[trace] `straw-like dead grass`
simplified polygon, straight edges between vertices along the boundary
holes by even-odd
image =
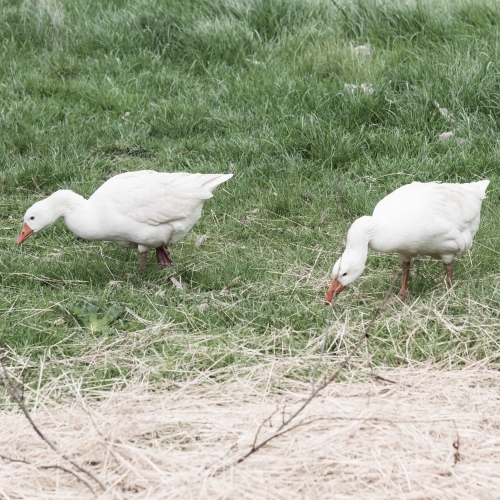
[[[306,384],[289,382],[274,390],[269,383],[278,367],[270,365],[256,377],[243,377],[215,385],[203,378],[180,384],[176,390],[151,391],[146,384],[134,383],[123,389],[110,392],[83,391],[75,381],[72,397],[57,398],[57,392],[48,387],[25,395],[37,426],[55,443],[59,450],[94,472],[110,489],[105,493],[88,477],[80,473],[102,498],[236,498],[240,499],[285,498],[488,498],[500,488],[500,372],[492,367],[476,364],[460,370],[441,371],[425,366],[395,369],[381,374],[395,384],[348,372],[344,381],[329,386],[296,421],[299,425],[273,441],[240,464],[214,475],[218,468],[237,459],[251,447],[260,427],[259,439],[271,433],[286,415],[304,399],[309,389]],[[0,415],[1,454],[26,463],[3,459],[0,471],[0,496],[11,499],[43,498],[47,499],[92,498],[90,490],[72,475],[60,469],[42,467],[57,465],[75,470],[38,437],[15,404]]]

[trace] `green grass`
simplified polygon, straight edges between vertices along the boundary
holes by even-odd
[[[370,213],[378,200],[397,187],[414,180],[460,182],[491,178],[480,229],[471,253],[456,262],[457,287],[447,294],[441,264],[425,259],[410,286],[415,302],[409,309],[392,303],[376,326],[365,353],[374,363],[394,364],[426,360],[459,363],[466,359],[499,360],[498,222],[500,218],[499,166],[500,138],[500,7],[493,1],[448,2],[249,0],[140,1],[4,0],[0,2],[0,91],[2,134],[0,165],[0,345],[30,369],[33,379],[63,372],[82,376],[89,386],[108,384],[141,368],[151,380],[171,381],[189,379],[204,371],[208,377],[225,377],[237,369],[287,358],[307,359],[318,351],[328,312],[322,300],[349,224],[357,217]],[[176,265],[161,272],[151,261],[146,276],[138,272],[138,255],[108,244],[79,241],[60,223],[18,248],[15,243],[25,210],[38,199],[64,187],[88,197],[110,174],[146,168],[162,171],[233,172],[235,177],[218,189],[191,233],[172,252]],[[399,262],[395,256],[371,254],[363,277],[339,297],[329,350],[334,355],[347,351],[385,293]],[[75,313],[75,307],[92,309],[104,328],[95,330],[91,321]],[[298,363],[288,376],[307,377],[313,362]],[[350,91],[344,84],[370,84],[374,92]],[[454,139],[443,144],[437,137],[443,131],[454,131]],[[454,115],[451,122],[441,115],[434,101]],[[182,291],[171,284],[171,275],[187,285]],[[124,313],[114,321],[106,313],[117,308]],[[370,45],[370,56],[355,49],[359,45]],[[194,243],[202,234],[209,236],[198,249]]]

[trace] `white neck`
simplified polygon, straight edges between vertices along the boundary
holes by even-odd
[[[55,192],[44,201],[50,206],[52,212],[55,216],[56,220],[61,217],[65,217],[69,214],[75,211],[81,210],[85,208],[86,200],[81,196],[70,190],[60,190]]]
[[[91,240],[100,238],[98,221],[96,217],[91,214],[92,210],[86,199],[70,190],[59,190],[51,195],[46,201],[50,204],[52,211],[57,218],[64,217],[65,222],[67,227],[78,237]]]
[[[373,234],[375,224],[371,216],[364,216],[357,219],[351,226],[348,232],[346,249],[344,255],[349,258],[349,261],[354,263],[363,270],[366,263],[368,252],[368,246]]]

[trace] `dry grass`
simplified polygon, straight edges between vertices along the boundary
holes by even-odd
[[[213,383],[201,374],[198,379],[179,384],[175,390],[151,390],[151,386],[137,381],[120,390],[101,392],[81,389],[75,380],[71,397],[61,397],[56,384],[24,394],[35,421],[60,450],[94,472],[110,489],[104,494],[90,478],[85,478],[102,498],[236,498],[240,499],[285,498],[441,498],[489,498],[500,487],[500,372],[487,364],[472,364],[460,370],[443,371],[423,365],[390,370],[379,374],[395,383],[377,380],[365,369],[347,372],[343,381],[328,387],[297,420],[300,425],[275,440],[242,463],[214,476],[216,469],[236,459],[249,449],[261,424],[260,437],[264,437],[303,400],[309,389],[307,384],[289,381],[277,387],[271,383],[289,369],[285,362],[262,365],[260,370],[223,383]],[[3,460],[0,472],[0,497],[12,499],[42,498],[46,499],[93,498],[90,490],[72,475],[59,469],[39,467],[55,465],[72,468],[39,438],[13,403],[0,417],[1,454],[30,464]]]
[[[0,265],[0,354],[23,395],[36,424],[55,445],[56,451],[40,438],[14,401],[0,388],[0,498],[91,499],[91,488],[102,498],[490,498],[498,495],[500,479],[499,383],[500,339],[498,250],[498,77],[500,39],[498,2],[415,2],[354,2],[246,1],[93,2],[89,0],[27,0],[3,3],[0,18],[3,45],[0,94],[4,100],[0,182]],[[457,262],[455,287],[446,290],[441,263],[422,259],[411,285],[412,297],[406,306],[391,302],[341,379],[320,394],[294,422],[299,425],[236,466],[213,472],[245,455],[256,437],[268,437],[310,392],[309,379],[322,345],[326,311],[322,304],[329,273],[350,222],[372,211],[377,201],[402,184],[413,181],[465,182],[491,178],[479,232],[471,252]],[[150,266],[146,275],[137,275],[137,258],[114,246],[78,241],[59,225],[14,251],[15,236],[27,206],[59,188],[70,188],[87,196],[113,173],[140,169],[235,173],[235,178],[210,201],[194,231],[175,250],[175,265],[166,275]],[[387,287],[391,270],[401,266],[395,256],[372,253],[365,273],[339,300],[319,373],[327,378],[351,352]],[[71,311],[98,306],[97,323],[115,308],[128,310],[123,318],[98,329],[88,316]],[[94,473],[108,490],[63,458],[64,454]],[[371,367],[385,367],[379,374],[395,383],[371,377]],[[438,141],[443,131],[453,132],[453,141]]]

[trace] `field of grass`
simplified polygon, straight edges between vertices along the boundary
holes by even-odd
[[[456,261],[456,286],[448,292],[441,263],[423,258],[410,286],[412,297],[406,306],[392,302],[378,322],[361,357],[378,366],[429,360],[454,365],[473,360],[497,361],[500,356],[499,318],[500,122],[500,5],[488,0],[450,2],[289,0],[178,0],[155,2],[140,0],[0,0],[0,100],[2,140],[0,144],[0,345],[7,364],[22,370],[25,382],[38,384],[60,376],[81,380],[83,387],[107,388],[135,376],[163,386],[203,376],[222,381],[238,371],[295,358],[279,376],[307,381],[319,350],[328,312],[323,302],[333,264],[338,257],[348,226],[360,215],[370,214],[378,200],[402,184],[417,181],[466,182],[488,178],[491,182],[482,212],[482,223],[471,252]],[[112,174],[138,169],[197,172],[232,172],[234,177],[218,189],[191,233],[171,251],[176,265],[159,271],[151,258],[146,274],[140,274],[138,254],[109,244],[77,240],[61,222],[18,247],[15,242],[27,207],[61,187],[88,196]],[[349,350],[387,289],[399,262],[396,256],[371,254],[363,277],[338,297],[324,369]],[[442,143],[437,136],[452,130],[454,139]]]

